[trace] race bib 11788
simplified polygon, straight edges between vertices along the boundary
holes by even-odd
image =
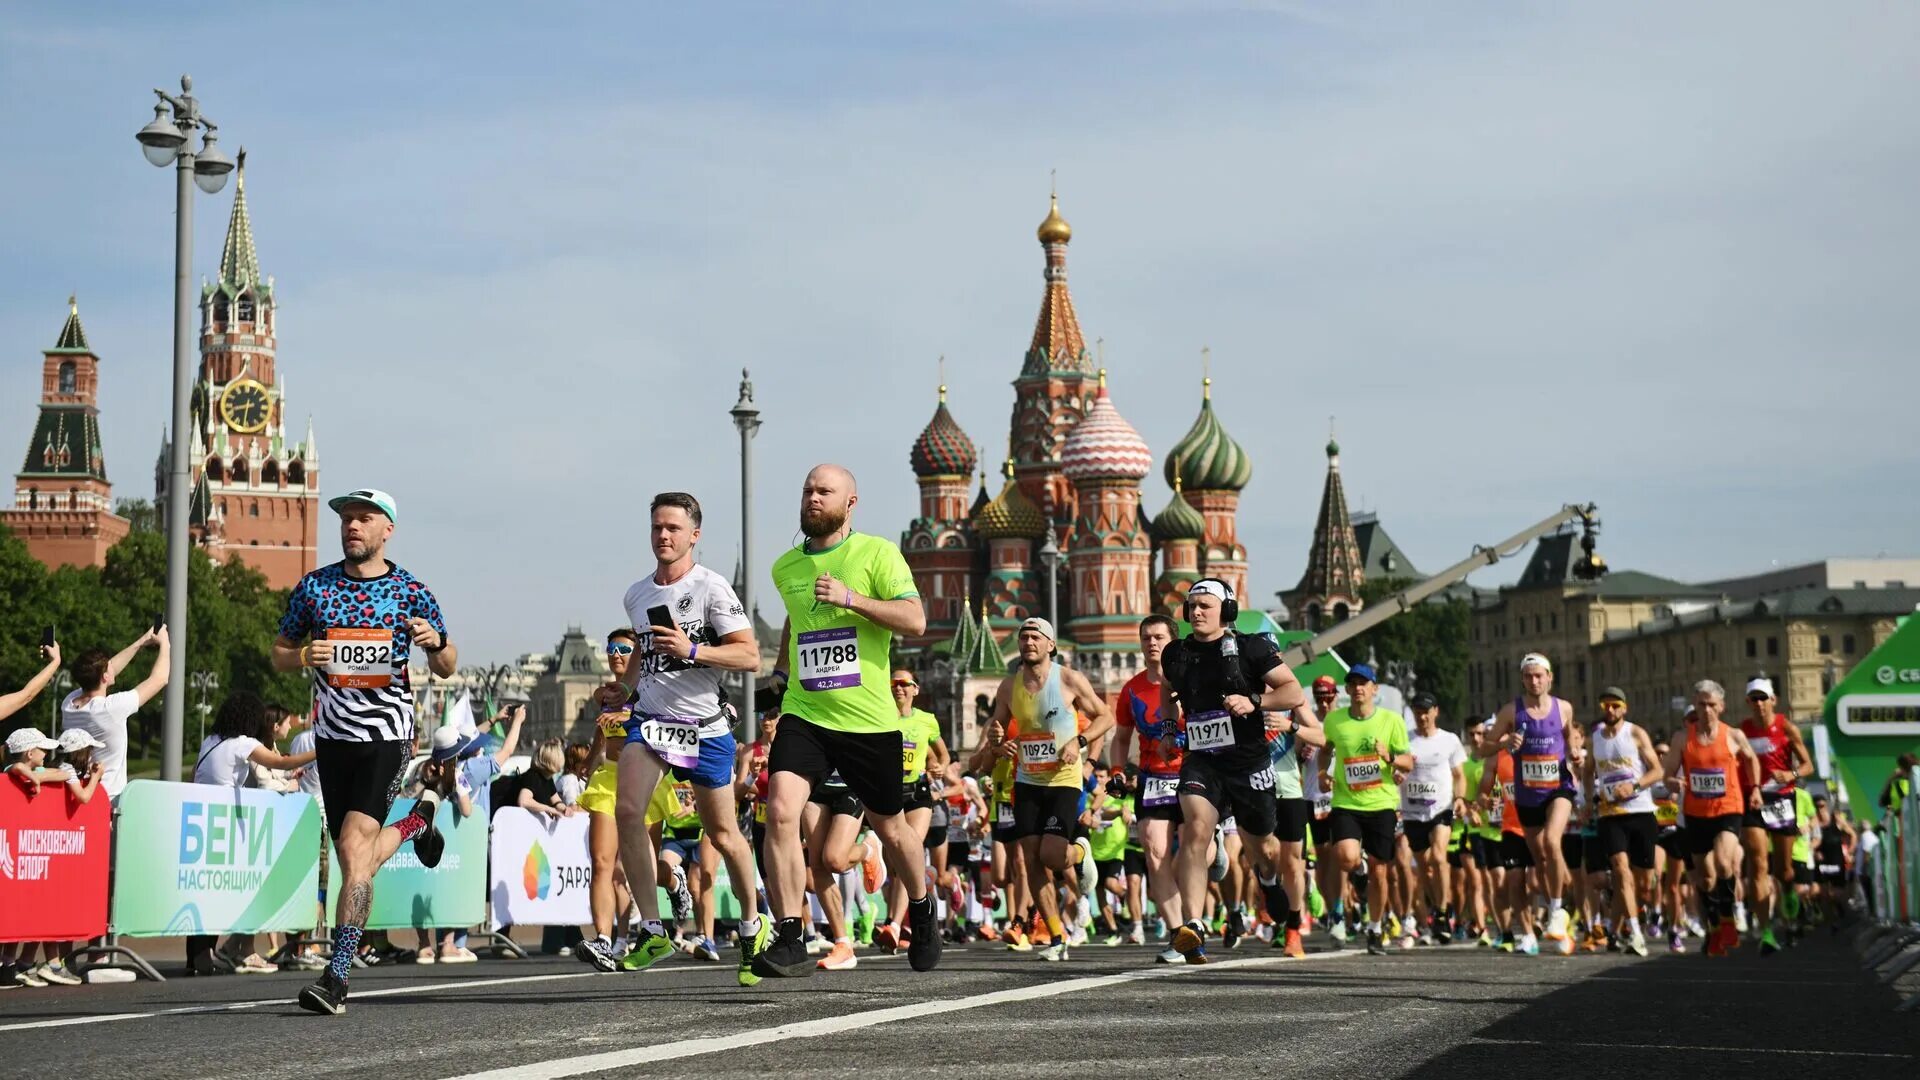
[[[799,684],[807,691],[828,691],[861,686],[860,660],[857,631],[850,627],[801,632],[796,639],[796,660]]]

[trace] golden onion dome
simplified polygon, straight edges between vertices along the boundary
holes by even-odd
[[[1051,204],[1049,213],[1037,229],[1038,240],[1044,245],[1056,243],[1067,243],[1071,240],[1072,231],[1069,224],[1058,211],[1057,196],[1050,196]]]

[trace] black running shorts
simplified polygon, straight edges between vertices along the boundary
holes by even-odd
[[[1078,823],[1081,791],[1078,787],[1062,787],[1035,785],[1016,782],[1013,787],[1014,839],[1050,835],[1070,840]]]
[[[1453,812],[1449,809],[1431,820],[1422,822],[1408,819],[1404,821],[1404,830],[1411,852],[1415,855],[1425,854],[1432,846],[1434,828],[1444,826],[1451,830],[1453,823]]]
[[[399,741],[365,742],[315,738],[317,768],[329,834],[337,844],[346,813],[355,812],[373,819],[377,825],[384,825],[388,814],[401,789],[402,775],[410,758],[411,744]]]
[[[875,732],[847,732],[820,726],[795,715],[782,716],[767,764],[769,774],[787,772],[805,777],[817,792],[835,770],[849,790],[867,810],[886,818],[901,812],[903,791],[900,771],[902,735],[898,730]]]
[[[1259,838],[1275,834],[1277,809],[1271,763],[1263,761],[1253,771],[1243,771],[1225,767],[1207,754],[1189,753],[1183,764],[1179,788],[1182,797],[1195,796],[1208,800],[1224,819],[1230,817],[1236,820],[1238,831],[1245,836]]]
[[[1312,815],[1312,801],[1306,798],[1276,799],[1276,817],[1275,834],[1281,842],[1298,843],[1304,842]]]
[[[1622,853],[1627,854],[1630,868],[1651,870],[1654,866],[1657,828],[1655,815],[1649,812],[1615,815],[1605,815],[1598,818],[1596,845],[1604,857],[1609,860]]]
[[[1331,815],[1331,836],[1334,841],[1357,840],[1368,857],[1380,862],[1393,862],[1395,855],[1396,843],[1394,831],[1398,818],[1397,811],[1388,809],[1369,811],[1354,810],[1335,806]]]

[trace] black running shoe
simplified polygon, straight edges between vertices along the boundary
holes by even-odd
[[[330,970],[323,973],[319,980],[301,990],[297,1002],[301,1007],[312,1012],[337,1016],[345,1013],[348,988],[346,980],[338,978]]]
[[[776,924],[774,938],[765,951],[754,956],[753,971],[763,977],[802,978],[812,975],[816,968],[816,960],[807,953],[800,919],[788,919]]]
[[[1240,940],[1245,934],[1245,923],[1240,911],[1236,908],[1230,910],[1223,929],[1223,947],[1230,950],[1236,948]]]
[[[921,972],[930,971],[938,965],[943,949],[943,942],[939,930],[933,898],[929,895],[918,902],[908,904],[909,927],[911,938],[908,948],[909,965],[913,970]]]
[[[423,800],[416,804],[413,813],[423,820],[424,826],[412,839],[414,851],[422,866],[431,869],[439,864],[445,849],[445,839],[434,827],[433,822],[437,803],[431,800]]]
[[[1366,950],[1369,955],[1388,955],[1389,951],[1385,942],[1383,933],[1379,931],[1370,931],[1367,935],[1367,941]]]

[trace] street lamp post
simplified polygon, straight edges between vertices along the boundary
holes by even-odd
[[[69,671],[63,668],[56,674],[53,684],[55,692],[51,701],[52,720],[49,730],[57,733],[61,729],[60,716],[61,705],[73,685],[73,681]]]
[[[136,134],[147,161],[158,167],[176,165],[176,225],[172,424],[167,489],[167,544],[166,621],[172,636],[171,662],[163,715],[161,777],[167,781],[180,781],[184,719],[187,653],[188,539],[190,447],[190,405],[193,381],[188,315],[191,309],[192,185],[211,195],[221,190],[235,163],[217,148],[216,124],[200,113],[190,77],[183,75],[178,98],[156,88],[155,118]],[[191,147],[191,135],[198,128],[203,142],[197,154]]]
[[[216,673],[204,671],[196,671],[191,674],[188,685],[196,693],[198,700],[195,707],[200,716],[200,741],[205,741],[207,719],[211,712],[210,696],[218,692],[219,686]]]
[[[1049,623],[1059,632],[1057,613],[1057,566],[1060,556],[1060,551],[1054,530],[1050,523],[1045,535],[1039,555],[1046,568],[1047,588],[1047,615]]]
[[[741,582],[739,598],[751,625],[754,609],[752,600],[751,531],[751,498],[752,494],[751,441],[761,425],[760,413],[753,401],[753,393],[748,370],[743,368],[738,401],[729,412],[740,435],[741,502]],[[749,743],[757,739],[758,718],[754,703],[757,670],[743,671],[742,685],[743,691],[744,733]]]

